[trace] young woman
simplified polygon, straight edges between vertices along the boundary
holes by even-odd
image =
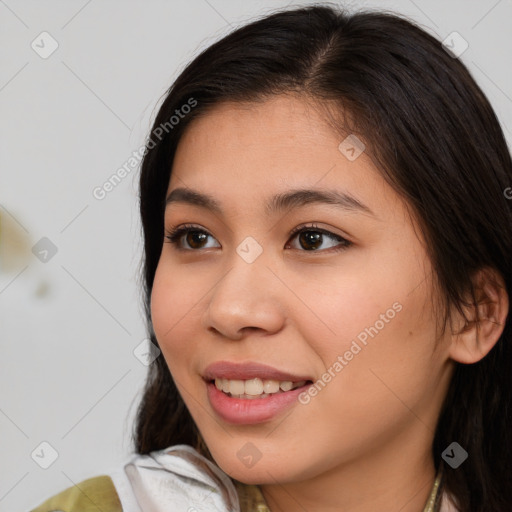
[[[151,365],[135,428],[136,454],[119,472],[90,479],[49,499],[33,512],[90,510],[269,511],[420,511],[503,512],[512,510],[511,442],[512,402],[512,336],[509,309],[512,262],[512,162],[504,136],[491,106],[462,63],[426,32],[399,16],[376,12],[347,14],[327,5],[277,12],[234,31],[196,57],[171,86],[156,118],[143,163],[140,181],[140,205],[144,234],[143,276],[149,335],[162,354]]]

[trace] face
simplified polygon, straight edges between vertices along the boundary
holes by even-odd
[[[170,196],[165,213],[166,234],[186,228],[164,243],[153,285],[151,307],[154,329],[163,354],[180,393],[218,465],[231,476],[246,483],[298,482],[329,474],[352,465],[386,459],[400,452],[423,462],[430,451],[433,431],[450,376],[442,339],[436,349],[435,319],[431,309],[432,271],[423,243],[403,201],[379,174],[364,151],[359,156],[351,138],[345,142],[325,122],[318,109],[296,96],[278,96],[259,104],[223,104],[189,126],[179,143],[167,192]],[[178,188],[208,196],[214,203],[208,204]]]

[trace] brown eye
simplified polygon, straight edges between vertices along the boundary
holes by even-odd
[[[208,236],[206,233],[199,231],[192,231],[192,230],[184,235],[187,242],[191,248],[196,249],[202,248],[202,243],[203,245]]]
[[[213,239],[212,235],[205,231],[194,226],[183,226],[175,229],[170,232],[166,233],[166,237],[171,244],[175,245],[178,249],[187,250],[196,250],[214,247],[220,247],[220,245],[207,247],[205,245],[210,237]],[[185,240],[185,246],[183,246],[183,240]]]
[[[292,234],[292,239],[296,237],[299,243],[299,247],[295,246],[294,248],[305,251],[314,252],[323,252],[326,250],[331,249],[334,251],[342,250],[350,246],[351,242],[340,236],[323,229],[317,228],[314,226],[310,226],[306,227],[298,228]],[[329,240],[339,243],[333,243],[326,247],[321,247]],[[316,249],[321,248],[321,251]]]
[[[315,231],[304,231],[300,233],[299,239],[301,246],[307,250],[315,249],[321,245],[322,241],[323,234],[319,232]]]

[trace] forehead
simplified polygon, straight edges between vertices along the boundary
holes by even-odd
[[[349,193],[374,211],[388,208],[391,202],[397,205],[401,200],[382,177],[364,151],[356,159],[349,159],[340,146],[347,134],[341,135],[327,122],[324,111],[315,104],[295,95],[280,95],[260,102],[244,103],[222,103],[207,113],[191,122],[185,131],[178,145],[174,160],[168,192],[179,187],[189,187],[218,197],[220,203],[230,204],[236,199],[248,206],[254,202],[293,188],[330,188]]]
[[[264,145],[266,151],[279,151],[288,147],[296,147],[299,140],[303,142],[308,140],[320,143],[328,149],[339,138],[327,124],[321,113],[318,105],[295,94],[285,94],[254,102],[225,102],[217,105],[212,109],[190,124],[182,137],[179,146],[197,142],[214,144],[221,139],[225,147],[230,149],[247,148]]]

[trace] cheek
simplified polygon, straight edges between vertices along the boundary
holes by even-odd
[[[304,332],[304,338],[314,345],[315,351],[333,359],[350,349],[354,340],[363,348],[373,339],[379,337],[403,315],[403,295],[395,283],[389,282],[381,276],[373,278],[369,273],[362,275],[354,272],[337,278],[331,274],[317,279],[318,286],[309,289],[305,303],[312,306],[308,310],[304,308],[302,319],[298,320]]]
[[[336,346],[337,351],[357,337],[363,342],[372,339],[372,334],[385,332],[402,317],[412,315],[425,305],[417,305],[414,299],[419,295],[417,290],[412,293],[421,281],[420,276],[425,273],[422,263],[423,255],[412,249],[403,251],[399,255],[394,248],[398,243],[391,243],[382,247],[349,249],[340,258],[341,264],[312,272],[306,288],[300,293],[300,288],[295,289],[311,310],[307,313],[310,321],[326,335],[336,341],[327,343],[327,347]],[[404,315],[401,310],[407,305],[408,314]],[[308,338],[315,340],[315,336]]]
[[[421,399],[421,395],[431,384],[433,367],[436,363],[432,355],[435,345],[435,324],[430,313],[430,304],[428,300],[428,279],[418,286],[418,270],[412,267],[408,273],[402,266],[402,272],[376,272],[373,276],[369,271],[362,280],[361,275],[345,276],[313,291],[315,312],[319,312],[317,316],[309,315],[302,320],[302,333],[313,349],[321,358],[324,369],[321,379],[326,382],[326,399],[331,402],[334,410],[341,402],[357,404],[365,403],[380,410],[394,404],[400,407],[400,402],[395,395],[406,401],[414,402]],[[356,413],[366,414],[359,407],[355,407]]]
[[[190,329],[199,321],[198,313],[200,300],[202,295],[195,284],[178,272],[167,272],[164,267],[159,265],[155,274],[151,297],[151,315],[152,323],[157,340],[171,372],[176,375],[185,360],[189,359],[194,350],[194,336]]]

